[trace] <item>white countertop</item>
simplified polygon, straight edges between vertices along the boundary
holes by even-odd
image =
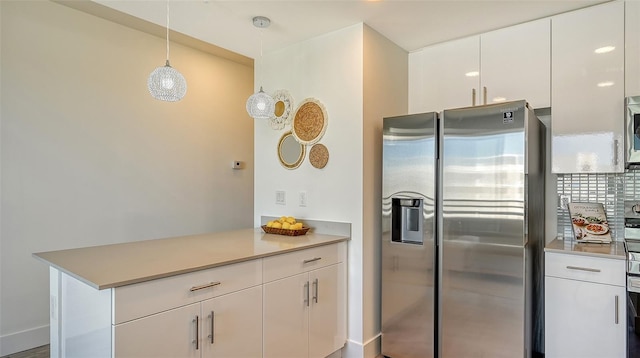
[[[621,241],[613,241],[609,244],[589,243],[579,243],[570,239],[563,240],[562,238],[556,238],[545,246],[545,252],[551,252],[601,257],[615,259],[626,260],[626,255],[623,242]]]
[[[310,233],[300,236],[287,236],[264,233],[260,228],[151,240],[46,252],[34,253],[33,256],[97,289],[106,289],[195,271],[279,254],[349,240],[349,235],[329,235]]]

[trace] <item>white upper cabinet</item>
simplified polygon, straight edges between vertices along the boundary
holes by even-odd
[[[636,1],[627,1],[625,4],[625,89],[625,96],[636,96],[640,95],[640,2]]]
[[[474,36],[431,46],[409,55],[409,113],[417,113],[433,111],[440,111],[444,109],[471,106],[473,92],[477,102],[479,85],[479,69],[480,42],[478,36]]]
[[[611,2],[555,16],[552,20],[552,172],[557,173],[624,172],[623,146],[624,112],[624,2]]]
[[[493,103],[525,99],[534,108],[545,108],[551,105],[550,93],[551,85],[551,48],[550,19],[546,18],[486,33],[481,35],[481,83],[482,103]]]
[[[542,19],[474,36],[427,47],[409,55],[409,113],[416,113],[507,101],[525,99],[535,108],[550,107],[550,19]]]

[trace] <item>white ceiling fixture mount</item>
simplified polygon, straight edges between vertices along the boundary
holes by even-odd
[[[184,76],[177,70],[170,66],[169,57],[169,0],[167,0],[166,19],[166,65],[156,68],[150,75],[147,83],[150,94],[155,98],[159,100],[173,102],[181,100],[186,95],[187,85]]]
[[[260,86],[260,90],[256,93],[249,97],[246,103],[246,109],[248,113],[252,118],[269,120],[275,116],[275,100],[271,96],[264,92],[262,86]],[[270,19],[263,16],[255,16],[252,20],[254,26],[260,29],[267,28],[270,24]],[[260,44],[260,62],[262,62],[262,38]]]

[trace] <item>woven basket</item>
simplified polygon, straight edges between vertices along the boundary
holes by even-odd
[[[274,234],[290,236],[298,236],[305,235],[310,228],[308,227],[304,227],[301,229],[295,230],[276,228],[268,227],[265,225],[260,226],[263,230],[263,231],[270,234]]]

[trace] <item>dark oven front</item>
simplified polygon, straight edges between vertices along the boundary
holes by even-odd
[[[640,307],[640,276],[627,275],[627,300],[628,304],[627,311],[627,325],[628,335],[627,339],[628,349],[628,353],[627,357],[640,357],[640,318],[638,314]]]

